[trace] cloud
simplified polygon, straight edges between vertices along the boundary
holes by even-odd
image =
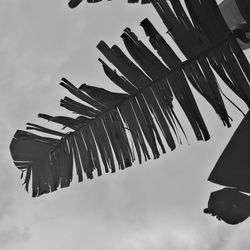
[[[15,181],[13,177],[11,175],[10,162],[7,158],[6,156],[6,152],[8,148],[8,146],[3,143],[0,147],[1,168],[0,183],[0,195],[1,199],[0,204],[0,225],[6,217],[8,217],[13,211],[15,201],[14,188],[15,184],[14,186]],[[6,140],[6,137],[2,136],[0,136],[0,140],[3,141],[2,139]],[[4,131],[0,132],[4,134]]]
[[[225,248],[225,250],[232,250],[236,249],[243,250],[248,250],[250,245],[249,231],[250,229],[250,221],[248,220],[245,221],[234,228],[233,227],[233,232],[230,236],[229,240],[229,244]]]
[[[12,247],[27,241],[31,238],[31,234],[28,228],[29,227],[21,227],[13,226],[13,227],[0,231],[0,245],[2,250],[5,250],[12,249]]]
[[[229,245],[231,237],[234,231],[234,228],[228,225],[223,222],[218,222],[217,226],[212,228],[207,228],[206,232],[201,234],[203,235],[202,236],[198,242],[198,243],[195,249],[200,250],[198,249],[211,250],[226,250],[228,245]]]
[[[3,219],[4,219],[6,215],[10,213],[10,211],[12,211],[13,206],[14,202],[14,198],[11,196],[6,196],[8,195],[3,196],[2,194],[1,198],[0,211],[0,224]],[[6,187],[5,188],[6,190]]]
[[[117,246],[111,249],[132,250],[138,249],[141,250],[184,250],[233,250],[237,249],[241,250],[245,250],[249,249],[250,241],[248,232],[249,232],[250,223],[244,223],[238,226],[234,226],[228,225],[222,222],[219,222],[211,224],[207,223],[205,224],[199,223],[199,225],[194,227],[190,220],[189,225],[185,225],[185,223],[180,223],[180,221],[176,221],[177,223],[167,221],[162,218],[162,223],[153,223],[145,225],[141,225],[138,229],[133,228],[128,232],[123,232],[123,236],[117,244]]]

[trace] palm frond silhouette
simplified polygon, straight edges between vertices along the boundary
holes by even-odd
[[[85,84],[76,86],[64,77],[60,84],[72,94],[75,99],[67,97],[61,100],[61,106],[79,115],[77,118],[39,114],[39,117],[60,124],[71,129],[70,133],[64,133],[34,124],[28,123],[27,129],[46,133],[49,136],[42,136],[18,129],[11,142],[10,149],[15,164],[24,176],[24,184],[27,191],[32,187],[32,196],[36,197],[70,185],[73,178],[74,166],[79,183],[83,180],[84,175],[91,180],[96,175],[100,176],[104,173],[112,173],[130,167],[136,159],[141,163],[150,159],[155,159],[168,150],[174,150],[187,136],[175,111],[174,101],[178,102],[185,114],[197,139],[205,141],[209,140],[210,135],[191,90],[189,84],[202,96],[206,99],[226,127],[231,127],[230,118],[224,104],[223,93],[215,76],[215,71],[225,84],[248,106],[250,105],[250,66],[236,39],[244,37],[246,30],[245,26],[232,31],[227,25],[215,1],[185,0],[188,14],[179,0],[153,0],[152,4],[167,28],[167,32],[188,60],[183,62],[149,20],[145,19],[140,23],[152,46],[151,50],[127,27],[121,36],[127,50],[133,59],[129,59],[123,51],[116,45],[109,47],[103,40],[96,46],[115,69],[111,68],[103,59],[99,60],[107,77],[116,85],[122,89],[124,93],[117,93]],[[77,5],[81,1],[69,1],[73,4]],[[150,1],[141,1],[142,4]]]

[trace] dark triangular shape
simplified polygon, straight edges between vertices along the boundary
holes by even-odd
[[[208,179],[210,181],[222,185],[226,186],[235,187],[242,191],[250,193],[250,110],[242,121],[238,128],[236,130],[220,157],[215,166]]]

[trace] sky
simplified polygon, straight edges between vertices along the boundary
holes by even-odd
[[[210,142],[197,142],[192,134],[189,134],[190,145],[185,144],[172,152],[168,152],[159,159],[138,165],[136,162],[133,167],[115,174],[103,176],[90,181],[86,180],[79,184],[74,181],[70,187],[38,198],[33,198],[24,191],[20,174],[12,162],[9,150],[9,145],[16,130],[25,128],[25,122],[34,122],[43,125],[49,125],[44,121],[37,119],[37,113],[46,113],[52,115],[68,115],[68,112],[59,107],[60,99],[68,94],[59,84],[61,78],[66,77],[78,86],[83,83],[106,88],[112,91],[120,91],[106,77],[98,60],[102,56],[95,47],[101,39],[110,45],[117,44],[124,49],[120,36],[124,28],[129,27],[148,45],[148,41],[138,23],[147,16],[163,35],[167,32],[160,19],[151,5],[127,4],[127,1],[116,1],[88,4],[84,2],[75,9],[68,9],[67,1],[51,0],[0,0],[0,96],[1,100],[0,111],[0,165],[1,169],[0,182],[0,250],[66,250],[70,249],[107,250],[212,250],[247,250],[250,243],[249,235],[250,219],[236,226],[231,226],[203,213],[211,192],[221,187],[207,181],[208,176],[227,143],[243,117],[230,105],[226,103],[229,112],[234,120],[230,129],[224,127],[215,113],[207,103],[195,93],[200,109],[211,135]],[[231,97],[246,111],[246,107],[235,97]],[[246,51],[246,55],[250,58],[250,52]]]

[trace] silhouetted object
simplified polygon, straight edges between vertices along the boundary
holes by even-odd
[[[186,0],[189,16],[179,0],[153,0],[153,5],[166,27],[170,36],[187,58],[186,62],[182,61],[148,19],[143,20],[141,24],[154,50],[155,54],[127,27],[121,36],[127,50],[131,57],[129,57],[116,45],[109,47],[103,40],[96,46],[106,58],[116,69],[111,68],[104,60],[99,59],[108,78],[123,90],[123,93],[116,93],[85,84],[77,87],[65,78],[61,81],[60,85],[67,89],[75,98],[64,97],[59,105],[79,115],[77,118],[40,114],[39,117],[49,121],[59,123],[71,130],[67,133],[63,133],[34,124],[28,123],[27,129],[41,132],[51,135],[47,137],[18,130],[15,134],[10,146],[10,150],[15,164],[22,172],[25,177],[24,185],[27,191],[32,181],[32,195],[37,196],[53,191],[60,187],[68,187],[73,179],[73,162],[79,182],[83,180],[84,173],[90,180],[96,175],[100,176],[103,172],[111,173],[130,167],[137,157],[139,164],[150,159],[155,159],[168,150],[173,150],[185,140],[187,136],[175,112],[175,102],[179,104],[189,121],[197,140],[207,141],[210,137],[209,133],[188,83],[187,78],[197,92],[204,97],[218,115],[225,126],[230,127],[230,121],[214,71],[218,74],[227,86],[250,107],[250,66],[244,54],[238,45],[234,35],[226,24],[215,1]]]
[[[225,188],[211,193],[208,204],[208,208],[204,209],[204,213],[211,214],[212,216],[216,216],[217,220],[222,220],[227,223],[230,224],[237,224],[242,222],[247,219],[250,215],[250,197],[247,195],[240,192],[236,189],[229,188]]]
[[[246,49],[250,48],[250,1],[248,0],[224,0],[219,6],[221,12],[226,22],[230,29],[234,32],[238,32],[238,38],[242,41],[239,41],[239,44],[242,49]]]
[[[247,0],[223,0],[219,5],[219,7],[223,15],[223,16],[230,28],[232,28],[238,24],[246,23],[250,24],[250,13],[249,15],[250,7],[250,2]]]
[[[74,8],[78,6],[82,1],[83,0],[71,0],[68,2],[68,6],[71,8]]]
[[[246,49],[250,48],[250,32],[249,34],[250,28],[250,15],[249,17],[250,9],[250,5],[249,0],[224,0],[223,2],[219,4],[219,8],[229,28],[237,34],[237,37],[242,41],[239,41],[239,45],[243,50]],[[83,0],[70,0],[68,4],[70,8],[74,8],[78,6],[82,1]],[[141,4],[146,4],[151,3],[151,0],[141,0]],[[96,3],[101,1],[103,0],[87,0],[88,3]],[[140,2],[140,0],[128,0],[128,3],[136,3]],[[112,0],[108,0],[106,1],[110,1]]]
[[[249,13],[250,9],[250,2],[247,0],[235,0],[238,7],[243,17],[248,24],[250,24],[250,13],[249,15],[250,11]]]
[[[233,188],[226,188],[222,190],[214,192],[210,195],[208,206],[208,209],[205,209],[204,212],[216,215],[227,223],[236,224],[245,220],[250,214],[250,197],[238,191],[241,191],[250,193],[250,146],[249,148],[250,140],[250,110],[248,112],[238,127],[224,150],[216,164],[208,179],[211,182],[225,186],[235,187]]]
[[[78,6],[83,0],[70,0],[68,4],[70,8],[74,8]],[[103,0],[87,0],[88,3],[96,3],[101,1]],[[141,0],[141,4],[147,4],[151,2],[151,0]],[[140,2],[140,0],[128,0],[128,3],[136,3]],[[112,1],[110,0],[105,0],[108,1]]]
[[[210,181],[214,183],[226,186],[234,187],[241,191],[250,193],[250,112],[248,112],[236,130],[223,152],[217,162],[208,179]]]

